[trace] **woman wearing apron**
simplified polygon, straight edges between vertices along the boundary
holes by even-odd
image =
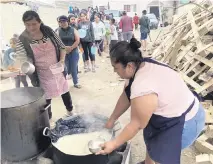
[[[66,53],[64,45],[57,35],[52,29],[47,26],[43,25],[39,16],[36,12],[32,11],[26,11],[22,18],[26,28],[24,32],[20,35],[19,40],[17,44],[16,55],[17,53],[17,60],[21,61],[25,61],[27,60],[33,63],[36,69],[33,75],[30,76],[31,81],[33,86],[40,87],[44,90],[47,103],[47,105],[51,104],[52,98],[59,96],[61,96],[65,106],[67,110],[67,114],[70,115],[72,114],[72,110],[73,108],[71,96],[69,92],[69,89],[67,81],[65,77],[66,73],[65,71],[61,73],[53,75],[50,69],[50,66],[59,62],[64,63]],[[50,120],[52,117],[51,108],[49,108],[48,111]]]
[[[205,121],[205,116],[204,111],[198,100],[188,88],[177,72],[165,65],[149,58],[143,58],[140,50],[139,49],[141,45],[135,38],[132,38],[130,44],[124,41],[118,43],[110,50],[111,62],[115,72],[123,79],[127,79],[124,90],[120,97],[114,110],[110,118],[106,124],[106,128],[112,128],[116,120],[131,106],[131,121],[115,139],[102,145],[102,150],[97,154],[108,154],[121,145],[131,139],[142,129],[147,150],[146,158],[143,164],[180,164],[181,150],[191,145],[196,139],[204,127]]]

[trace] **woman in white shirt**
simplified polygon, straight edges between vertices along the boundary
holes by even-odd
[[[95,38],[95,42],[98,48],[98,53],[100,57],[101,55],[101,54],[103,51],[103,43],[106,32],[104,23],[100,20],[100,14],[96,14],[95,17],[95,22],[93,22],[93,26]]]

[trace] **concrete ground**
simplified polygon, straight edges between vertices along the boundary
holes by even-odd
[[[90,73],[85,73],[83,68],[82,59],[80,59],[80,70],[83,72],[79,74],[79,82],[82,86],[81,90],[73,87],[72,80],[69,80],[70,90],[75,108],[74,113],[89,113],[94,112],[109,116],[112,112],[119,97],[122,91],[124,83],[123,81],[119,81],[119,77],[114,73],[112,67],[111,67],[109,58],[105,57],[109,55],[105,52],[102,57],[96,56],[96,62],[98,67],[96,73],[88,72]],[[131,154],[132,158],[132,164],[135,164],[140,161],[144,160],[146,151],[143,139],[142,130],[139,134],[132,139],[132,150]],[[66,111],[62,101],[60,97],[53,100],[53,120],[57,121],[56,120],[64,116]],[[182,164],[195,164],[195,157],[196,153],[193,147],[191,147],[183,151],[182,156]],[[13,80],[3,80],[0,89],[5,90],[14,87]],[[119,120],[124,127],[128,123],[130,116],[128,110]],[[152,40],[156,40],[155,39],[159,32],[159,30],[154,30],[156,31],[151,31]],[[135,32],[136,37],[139,37],[139,32]]]

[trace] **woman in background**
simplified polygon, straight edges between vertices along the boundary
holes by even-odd
[[[103,45],[104,39],[106,32],[105,26],[103,22],[99,19],[101,18],[100,15],[101,14],[97,14],[93,17],[95,18],[95,22],[91,23],[93,24],[94,33],[95,37],[95,42],[98,48],[98,52],[99,56],[101,56],[103,51]]]
[[[91,47],[92,47],[95,41],[94,35],[93,26],[91,22],[87,20],[86,13],[83,12],[79,15],[81,16],[81,20],[78,25],[78,29],[81,29],[86,31],[86,35],[85,37],[80,39],[81,44],[84,51],[85,59],[85,72],[87,72],[91,71],[89,60],[90,57],[92,68],[92,72],[95,72],[95,57],[92,53],[91,51]]]

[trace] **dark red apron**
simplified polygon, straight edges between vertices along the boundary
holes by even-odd
[[[188,108],[182,115],[178,117],[168,118],[153,114],[149,121],[148,125],[146,127],[143,132],[146,145],[148,153],[152,160],[161,164],[180,164],[181,149],[182,141],[182,134],[185,121],[185,118],[186,114],[192,109],[193,105],[194,107],[195,99]],[[135,74],[129,81],[129,85],[125,88],[125,92],[130,102],[131,89],[131,86],[134,80]],[[169,66],[158,62],[150,58],[145,58],[141,61],[160,65],[166,67],[168,67],[168,69],[172,69]],[[137,68],[135,73],[137,72],[139,68]]]

